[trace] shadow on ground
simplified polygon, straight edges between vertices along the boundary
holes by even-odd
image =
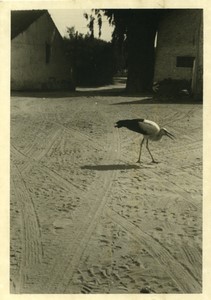
[[[190,97],[182,98],[184,97],[178,98],[180,97],[174,98],[153,98],[153,96],[149,97],[144,97],[144,95],[141,95],[142,99],[133,101],[126,101],[110,104],[113,105],[125,105],[148,104],[192,104],[190,105],[197,104],[202,104],[202,101],[194,100],[194,99]]]
[[[61,98],[82,97],[86,97],[105,96],[120,96],[125,95],[125,89],[123,88],[112,88],[98,89],[90,88],[90,90],[86,89],[81,89],[74,91],[13,91],[11,92],[11,96],[16,97],[23,97],[44,98],[57,98],[55,99]]]
[[[126,77],[116,77],[115,79],[114,77],[114,82],[108,85],[100,86],[80,87],[76,87],[76,91],[70,91],[66,90],[62,91],[37,91],[33,90],[29,91],[12,91],[10,96],[23,97],[48,98],[62,98],[81,97],[110,96],[120,96],[125,95],[126,79]]]
[[[83,169],[99,171],[103,171],[116,170],[127,170],[136,169],[140,169],[140,166],[138,165],[133,164],[133,165],[116,164],[112,164],[108,165],[85,165],[80,168]]]
[[[122,105],[155,104],[202,104],[202,101],[197,101],[190,97],[178,96],[174,98],[172,97],[160,97],[162,96],[156,97],[149,93],[144,93],[134,94],[126,93],[125,86],[121,85],[120,86],[116,85],[111,86],[99,87],[81,88],[77,88],[76,91],[39,91],[41,92],[35,91],[12,91],[10,96],[15,97],[25,98],[29,97],[32,98],[53,99],[64,98],[68,98],[87,97],[85,98],[94,97],[121,97],[122,102],[114,103],[110,105]],[[131,101],[124,101],[130,98],[140,98],[139,100]]]

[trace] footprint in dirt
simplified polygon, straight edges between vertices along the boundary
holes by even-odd
[[[152,288],[148,286],[148,287],[141,288],[140,293],[153,293],[155,292],[151,289]]]

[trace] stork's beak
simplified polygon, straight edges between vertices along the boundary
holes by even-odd
[[[175,137],[174,135],[167,131],[166,132],[166,136],[167,136],[173,140]]]

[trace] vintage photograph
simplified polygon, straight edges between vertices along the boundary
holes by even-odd
[[[10,294],[202,294],[202,265],[203,249],[202,245],[203,147],[203,52],[204,10],[197,8],[166,8],[98,9],[11,9],[11,54],[10,152]]]

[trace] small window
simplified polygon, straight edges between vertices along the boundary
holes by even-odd
[[[176,67],[180,67],[191,68],[193,67],[194,59],[195,59],[194,57],[186,56],[178,56],[176,62]]]
[[[46,63],[47,65],[50,61],[51,53],[51,48],[50,44],[46,43],[46,49],[45,47],[46,55]]]

